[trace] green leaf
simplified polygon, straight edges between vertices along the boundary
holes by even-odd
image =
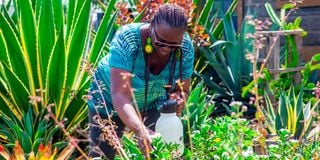
[[[39,20],[41,7],[44,2],[41,0],[37,0],[35,3],[35,12],[34,10],[35,14],[35,19],[37,23]],[[52,0],[47,0],[50,1]]]
[[[29,111],[24,115],[23,120],[23,124],[22,122],[23,126],[22,126],[24,129],[26,134],[30,137],[33,135],[33,128],[32,128],[33,126],[32,121],[33,123],[32,116],[33,116],[31,111],[32,111],[29,107]]]
[[[60,127],[56,125],[52,130],[51,128],[47,134],[47,137],[46,141],[45,141],[41,143],[47,144],[51,141],[52,141],[53,136],[57,133],[56,132],[60,130]]]
[[[147,8],[146,6],[135,18],[133,21],[135,23],[136,23],[140,22],[143,16],[144,15]]]
[[[6,46],[7,44],[8,53],[7,55],[9,62],[7,65],[16,73],[24,84],[25,84],[28,89],[29,87],[29,82],[28,77],[30,77],[26,70],[27,67],[26,62],[27,60],[25,56],[24,58],[24,54],[18,38],[14,32],[13,28],[10,25],[10,24],[5,18],[1,12],[0,14],[0,24],[3,36],[5,38]],[[11,53],[16,53],[14,54],[9,54]],[[20,63],[23,62],[25,63]]]
[[[214,39],[219,39],[223,33],[222,30],[223,32],[223,22],[221,19],[217,24],[215,28],[212,33],[212,35],[216,38]],[[239,0],[234,0],[230,6],[229,7],[225,15],[229,14],[230,16],[232,12],[233,13],[237,7],[238,1]]]
[[[48,127],[45,120],[42,120],[39,124],[39,125],[36,131],[34,138],[35,140],[40,139],[41,139],[41,136],[42,138],[45,132]]]
[[[20,8],[19,19],[20,22],[19,29],[21,33],[21,43],[24,50],[24,57],[25,59],[27,72],[29,76],[30,90],[33,95],[35,95],[35,92],[36,88],[39,88],[39,84],[37,80],[38,78],[36,73],[37,71],[37,59],[36,52],[37,54],[36,43],[36,28],[33,10],[32,9],[31,2],[28,0],[18,0],[18,4]]]
[[[79,15],[75,22],[74,28],[70,34],[71,34],[70,43],[66,44],[71,47],[67,50],[67,64],[68,70],[66,87],[70,90],[67,92],[71,92],[79,86],[80,85],[76,83],[77,79],[76,75],[80,72],[80,66],[84,52],[84,51],[86,44],[87,35],[89,23],[88,24],[89,19],[90,7],[90,2],[89,0],[85,0],[82,5],[81,9],[78,13]],[[64,106],[62,106],[61,110],[63,111]]]
[[[191,103],[195,105],[198,104],[198,100],[200,99],[198,99],[201,93],[203,85],[203,83],[199,83],[196,87],[195,90],[194,88],[190,94],[189,99],[188,97],[188,102],[186,103],[190,104]]]
[[[2,12],[1,12],[11,27],[16,35],[19,37],[20,36],[17,28],[14,21],[13,20],[10,16],[8,12],[8,9],[5,9],[3,5],[1,8],[2,8]]]
[[[38,152],[39,145],[43,142],[43,138],[38,138],[40,139],[35,139],[32,146],[32,149],[34,152]]]
[[[288,51],[292,51],[287,54],[289,55],[286,55],[286,66],[291,67],[297,67],[299,63],[299,55],[295,39],[293,35],[289,35],[285,37],[287,38],[289,44],[287,49]]]
[[[293,29],[299,29],[300,27],[300,26],[302,19],[301,17],[298,17],[294,20],[293,25]]]
[[[313,56],[311,61],[314,62],[319,62],[320,60],[320,53],[318,53]]]
[[[23,131],[20,133],[22,137],[21,138],[19,141],[21,145],[21,146],[24,150],[25,153],[30,153],[32,148],[32,141],[30,135],[27,134],[27,132]]]
[[[103,48],[102,48],[106,40],[106,36],[107,38],[112,30],[116,17],[117,14],[113,14],[113,17],[111,13],[113,8],[116,1],[117,0],[112,0],[108,5],[108,7],[106,11],[105,12],[100,24],[96,35],[91,48],[91,52],[88,59],[89,59],[89,62],[94,64],[95,67],[97,62],[93,62],[92,60],[97,60],[100,58],[96,58],[100,56],[103,50]]]
[[[296,138],[300,138],[299,137],[304,135],[303,130],[305,126],[304,127],[304,122],[305,118],[304,120],[304,115],[302,111],[298,113],[297,117],[297,121],[295,122],[295,126],[296,126],[294,135]]]
[[[56,102],[56,111],[57,115],[55,115],[61,117],[60,112],[60,110],[63,102],[62,102],[65,95],[64,88],[66,83],[67,69],[65,50],[64,45],[65,47],[63,36],[63,31],[61,28],[60,31],[58,35],[58,38],[54,45],[54,47],[51,54],[48,65],[46,81],[46,90],[48,94],[46,99],[51,102],[53,101]]]
[[[16,74],[11,71],[7,65],[3,65],[2,63],[3,66],[5,78],[10,90],[9,95],[16,105],[22,108],[25,108],[22,110],[27,110],[27,106],[24,104],[28,104],[28,98],[30,94],[26,87],[22,82],[17,76]]]
[[[41,89],[42,88],[44,88],[45,83],[46,79],[46,75],[47,69],[49,62],[50,55],[52,51],[55,39],[54,23],[52,10],[52,6],[51,1],[47,0],[43,0],[41,4],[41,7],[39,15],[38,34],[38,50],[37,55],[38,65],[37,70],[38,68],[38,74]]]
[[[75,126],[87,118],[87,106],[85,102],[82,98],[82,95],[85,95],[88,87],[89,87],[90,81],[88,81],[87,85],[84,85],[84,87],[80,89],[80,91],[76,94],[74,99],[71,102],[66,110],[66,112],[65,114],[68,119],[70,119],[69,125],[66,128],[71,131],[75,131],[69,129],[77,129],[73,127],[74,126]],[[67,117],[70,116],[72,117],[72,119]],[[70,128],[70,127],[72,127],[74,128]]]
[[[5,7],[6,10],[9,10],[12,2],[12,0],[8,0],[10,1],[7,1],[7,3]],[[4,5],[3,4],[3,6],[4,6]]]
[[[304,107],[303,100],[303,92],[304,91],[300,90],[299,94],[294,105],[295,105],[296,115],[294,116],[297,116],[297,118],[300,113],[301,112],[303,112],[303,105]]]
[[[54,21],[55,31],[57,31],[57,32],[61,30],[62,29],[63,29],[64,22],[63,11],[63,5],[61,0],[52,0],[53,13]]]
[[[231,43],[232,42],[228,42],[223,40],[218,40],[213,43],[215,44],[213,44],[208,48],[213,48],[227,43]]]
[[[0,96],[1,100],[0,101],[3,106],[2,107],[0,111],[0,113],[6,114],[11,113],[15,114],[17,117],[21,118],[23,114],[22,108],[16,107],[14,103],[14,102],[11,101],[10,97],[7,96],[7,94],[2,94],[4,93],[0,92]]]
[[[291,118],[290,117],[289,113],[290,115],[289,107],[291,106],[287,105],[289,103],[286,103],[286,99],[287,100],[285,95],[281,95],[280,97],[279,104],[279,116],[281,117],[279,117],[282,123],[281,123],[282,128],[284,128],[288,127],[288,123],[290,123],[290,121],[288,121],[292,119],[287,120],[289,119],[287,118]]]
[[[284,128],[282,122],[281,123],[281,118],[279,114],[280,113],[276,113],[275,123],[275,127],[277,131],[278,131],[283,128]]]
[[[233,43],[237,42],[236,41],[236,34],[233,24],[231,17],[231,14],[226,14],[224,18],[223,17],[224,30],[226,41]]]
[[[267,2],[266,4],[265,2],[265,6],[268,13],[270,17],[273,22],[274,23],[280,26],[281,28],[282,26],[282,24],[280,20],[276,14],[271,4]]]
[[[246,86],[242,87],[241,92],[242,90],[241,97],[243,98],[247,97],[251,90],[253,89],[254,85],[254,81],[252,81]]]
[[[69,0],[68,11],[67,11],[66,30],[66,38],[69,42],[70,37],[70,33],[73,27],[73,24],[76,22],[74,22],[76,18],[75,17],[75,13],[76,1],[78,0]],[[77,14],[79,14],[78,12]]]
[[[265,92],[265,97],[267,108],[268,113],[267,116],[270,116],[270,119],[275,119],[275,112],[277,111],[274,111],[273,105],[271,100],[270,99],[269,95]]]
[[[206,25],[208,22],[211,11],[214,5],[213,6],[214,0],[209,0],[211,1],[206,1],[206,2],[203,9],[202,10],[198,19],[198,22],[197,23],[202,25]]]
[[[287,9],[291,9],[295,6],[291,3],[287,3],[283,5],[282,8],[282,9],[289,10]]]
[[[0,62],[2,62],[9,65],[9,60],[7,56],[8,55],[8,51],[4,36],[3,37],[2,30],[0,30]]]

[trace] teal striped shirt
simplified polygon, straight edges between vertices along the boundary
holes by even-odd
[[[133,23],[131,24],[125,25],[118,29],[115,36],[111,42],[109,54],[102,59],[99,63],[94,75],[95,80],[92,81],[90,88],[89,94],[92,98],[88,102],[89,109],[93,111],[95,106],[100,113],[106,113],[107,109],[109,113],[114,112],[112,104],[110,89],[110,67],[121,69],[129,72],[133,74],[132,80],[131,84],[134,90],[134,95],[136,99],[138,107],[142,111],[144,106],[145,94],[145,77],[144,73],[145,69],[145,63],[143,49],[139,27],[144,23]],[[170,66],[172,61],[170,61],[158,76],[151,73],[149,75],[148,85],[147,110],[155,108],[158,109],[158,105],[162,103],[166,100],[166,90],[162,87],[168,83]],[[187,33],[185,33],[182,44],[182,52],[183,56],[182,67],[182,79],[184,80],[190,78],[193,72],[194,52],[191,39]],[[179,60],[177,60],[173,82],[179,79]],[[99,89],[96,83],[98,83],[102,91],[103,97],[99,93]]]

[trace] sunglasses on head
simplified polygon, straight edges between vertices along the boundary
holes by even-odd
[[[171,49],[176,49],[182,47],[182,45],[180,44],[170,44],[166,42],[163,42],[159,41],[157,37],[158,37],[158,36],[154,28],[152,29],[155,34],[154,38],[155,36],[155,45],[157,45],[159,47],[167,47]]]

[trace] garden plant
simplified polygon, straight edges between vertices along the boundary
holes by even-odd
[[[61,0],[9,0],[1,3],[0,22],[0,159],[20,160],[27,159],[91,159],[88,155],[88,129],[86,101],[91,98],[87,92],[91,81],[96,81],[93,73],[98,61],[109,52],[109,45],[116,30],[122,25],[134,22],[148,22],[159,5],[166,3],[173,3],[184,8],[189,19],[188,26],[188,33],[193,40],[196,53],[193,78],[190,95],[186,101],[184,113],[179,117],[183,121],[185,150],[181,157],[176,157],[177,145],[165,143],[160,136],[153,137],[152,148],[146,158],[141,152],[133,132],[127,131],[122,138],[115,135],[115,127],[105,128],[106,124],[114,124],[108,119],[97,118],[98,125],[104,132],[100,137],[102,141],[109,141],[117,150],[117,159],[252,159],[309,159],[318,160],[320,156],[320,83],[317,72],[320,68],[320,53],[315,54],[309,62],[301,65],[298,58],[299,54],[295,39],[289,35],[285,36],[282,52],[284,56],[281,66],[285,68],[302,67],[302,71],[297,71],[301,76],[301,81],[296,85],[293,72],[281,73],[279,79],[275,79],[267,66],[271,51],[267,50],[264,59],[259,62],[266,38],[262,31],[275,31],[298,30],[306,34],[300,25],[302,18],[297,16],[292,22],[288,18],[291,13],[298,9],[299,0],[292,0],[280,8],[279,16],[270,3],[264,4],[269,17],[265,20],[260,20],[250,13],[245,17],[241,29],[238,33],[232,18],[239,1],[233,0],[226,12],[214,11],[215,1],[187,0],[130,0],[126,1],[108,0],[70,0],[66,2]],[[95,7],[103,10],[103,15],[95,30],[91,12]],[[276,45],[271,43],[269,50]],[[280,34],[275,37],[280,40]]]

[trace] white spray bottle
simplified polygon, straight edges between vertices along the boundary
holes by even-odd
[[[177,101],[174,99],[170,99],[161,105],[160,106],[160,116],[156,123],[155,129],[156,133],[160,133],[162,138],[164,142],[174,144],[178,144],[178,148],[176,156],[179,157],[183,154],[184,149],[183,136],[183,127],[182,123],[180,119],[176,114]]]

